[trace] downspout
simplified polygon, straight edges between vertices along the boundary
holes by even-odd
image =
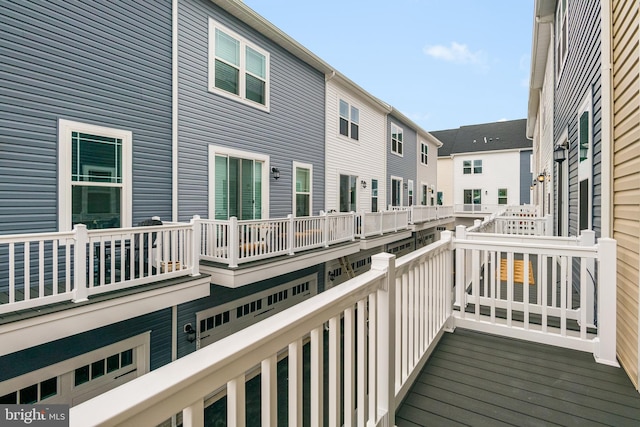
[[[601,83],[602,97],[601,148],[602,167],[601,176],[602,201],[601,212],[601,237],[612,238],[613,220],[613,200],[612,195],[613,163],[612,159],[613,139],[613,117],[612,113],[613,97],[612,60],[612,37],[611,0],[601,0]]]
[[[332,70],[330,74],[325,74],[325,110],[324,117],[325,123],[324,148],[324,168],[323,175],[325,190],[323,193],[323,209],[325,212],[329,210],[327,203],[327,195],[326,197],[327,190],[328,178],[328,173],[327,169],[329,164],[328,152],[327,148],[328,142],[328,135],[329,133],[328,128],[329,124],[327,118],[328,114],[329,104],[328,82],[333,79],[336,75],[335,70]]]
[[[178,0],[172,0],[172,188],[171,192],[172,196],[172,222],[178,222],[178,14]]]

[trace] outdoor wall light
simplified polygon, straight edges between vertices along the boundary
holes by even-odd
[[[553,155],[554,161],[558,163],[562,163],[566,158],[566,151],[565,147],[561,145],[557,145],[555,149],[554,150]]]
[[[408,189],[408,184],[406,183],[404,183],[403,186],[404,189]]]
[[[271,169],[272,174],[274,179],[277,180],[280,178],[280,173],[279,169],[274,167],[274,168]]]
[[[191,343],[195,341],[196,339],[196,331],[191,324],[192,323],[189,323],[184,326],[184,332],[186,335],[187,341]]]
[[[361,187],[364,189],[366,189],[367,185],[367,182],[365,180],[361,180]]]

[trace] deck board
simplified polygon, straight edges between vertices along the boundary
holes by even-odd
[[[445,334],[396,413],[396,426],[465,425],[507,425],[530,426],[548,425],[583,426],[640,426],[640,396],[622,369],[595,363],[591,354],[470,331],[458,329],[452,334]]]

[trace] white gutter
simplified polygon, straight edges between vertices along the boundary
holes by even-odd
[[[172,196],[172,222],[178,222],[178,0],[172,0],[172,188],[171,192]]]
[[[602,92],[601,149],[601,157],[603,166],[601,170],[601,237],[608,238],[612,237],[613,200],[612,195],[613,164],[612,159],[613,135],[613,121],[612,106],[613,102],[612,55],[612,34],[611,0],[601,0],[601,88]]]

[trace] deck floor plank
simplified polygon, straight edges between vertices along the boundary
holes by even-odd
[[[396,413],[398,426],[458,425],[456,423],[475,426],[486,425],[502,425],[535,426],[540,425],[591,426],[640,426],[640,396],[622,369],[596,363],[591,354],[465,330],[458,329],[452,334],[445,334]]]

